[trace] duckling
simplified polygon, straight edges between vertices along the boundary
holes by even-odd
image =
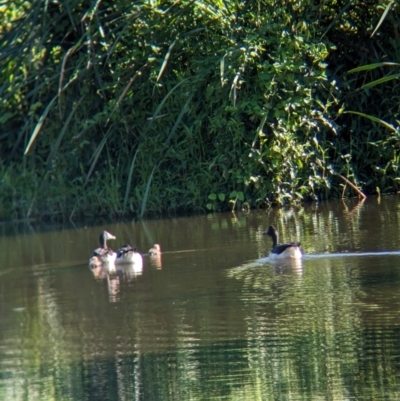
[[[155,245],[151,248],[150,248],[148,252],[149,256],[153,256],[160,255],[161,253],[161,249],[159,244],[153,244]]]
[[[89,266],[93,268],[99,266],[103,264],[113,264],[116,258],[116,253],[114,253],[112,249],[107,246],[107,240],[117,239],[115,236],[106,231],[104,231],[100,234],[99,239],[100,247],[93,251],[92,256],[89,260]]]
[[[138,252],[136,248],[132,248],[129,244],[126,244],[117,250],[117,254],[115,262],[117,264],[142,264],[142,257],[140,253]]]
[[[284,259],[288,258],[293,259],[302,259],[302,251],[300,247],[300,242],[294,242],[282,244],[278,244],[279,236],[278,232],[272,224],[267,230],[262,234],[271,236],[273,244],[272,248],[269,255],[270,260]]]

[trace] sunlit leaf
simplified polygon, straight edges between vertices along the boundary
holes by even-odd
[[[371,39],[372,38],[381,25],[385,19],[390,9],[395,2],[396,1],[392,0],[387,6],[384,11],[384,12],[381,17],[377,25],[371,35]]]
[[[400,66],[400,64],[399,63],[391,62],[378,62],[380,63],[375,63],[362,66],[352,69],[347,72],[352,73],[354,73],[362,71],[366,71],[371,70],[382,67],[387,66],[391,67],[396,66]]]
[[[373,116],[363,113],[355,111],[345,111],[344,113],[357,115],[368,119],[381,125],[395,133],[399,133],[398,132],[395,127],[394,127],[390,124],[386,123],[385,121]]]
[[[365,84],[361,87],[362,89],[369,88],[392,80],[397,79],[400,77],[400,73],[396,73],[398,74],[394,74],[386,76],[374,81]]]

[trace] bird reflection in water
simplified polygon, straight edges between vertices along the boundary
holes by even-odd
[[[102,281],[107,280],[107,286],[109,297],[109,301],[114,303],[119,301],[120,285],[120,279],[114,265],[104,264],[99,266],[89,267],[96,281]]]
[[[116,267],[117,273],[125,280],[129,282],[130,281],[134,281],[138,276],[142,275],[143,269],[143,265],[141,264],[135,264],[137,263],[130,264],[126,263],[128,264],[124,264],[118,265]]]
[[[121,281],[131,282],[136,281],[138,276],[142,275],[142,265],[134,264],[125,264],[116,266],[112,265],[102,264],[104,265],[96,266],[90,269],[96,281],[107,281],[107,287],[109,298],[110,303],[120,302]]]
[[[273,267],[274,269],[277,274],[296,274],[300,276],[303,274],[303,270],[302,261],[301,259],[285,259],[283,260],[276,260],[270,261],[270,263]]]
[[[106,279],[108,274],[112,274],[113,272],[115,275],[116,270],[114,264],[102,264],[104,265],[92,266],[94,267],[89,266],[89,268],[93,274],[95,279],[100,280]]]
[[[107,274],[107,285],[109,297],[109,301],[112,303],[119,302],[120,300],[120,277],[114,272],[115,273]]]

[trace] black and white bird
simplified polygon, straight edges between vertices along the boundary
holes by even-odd
[[[129,244],[125,244],[120,248],[116,251],[116,257],[115,264],[134,264],[142,266],[143,261],[142,259],[142,255],[138,252],[136,248],[131,247]]]
[[[303,254],[303,253],[300,247],[300,242],[295,242],[280,244],[278,243],[279,239],[279,235],[275,227],[271,225],[262,235],[269,235],[272,239],[272,248],[269,255],[270,260],[293,259],[301,259]]]

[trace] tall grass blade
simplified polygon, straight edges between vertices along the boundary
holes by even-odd
[[[225,63],[225,58],[226,54],[221,58],[220,63],[220,74],[221,86],[225,85],[224,84],[224,79]]]
[[[176,40],[174,40],[171,45],[170,45],[166,54],[164,58],[163,62],[161,66],[160,71],[157,77],[157,82],[159,82],[167,66],[172,50],[176,43]]]
[[[152,235],[148,227],[145,222],[145,220],[141,220],[141,224],[143,228],[143,230],[148,241],[148,243],[154,243],[156,242],[154,236],[155,235]]]
[[[246,51],[247,50],[245,47],[241,47],[241,48],[229,51],[223,55],[220,61],[220,72],[221,86],[224,86],[224,82],[225,60],[229,55],[231,57],[238,53],[242,53]]]
[[[362,66],[349,70],[348,73],[354,73],[362,71],[372,70],[380,67],[387,66],[400,66],[400,64],[399,63],[391,62],[381,62],[377,63],[374,63]]]
[[[387,6],[384,11],[384,12],[381,17],[377,25],[372,33],[370,37],[372,38],[383,22],[387,15],[390,9],[395,2],[396,1],[392,0]]]
[[[375,86],[386,82],[392,80],[396,79],[400,77],[400,73],[396,73],[398,74],[394,74],[386,76],[374,81],[368,83],[362,86],[361,89],[370,88]]]
[[[53,97],[51,101],[49,103],[44,111],[35,127],[28,144],[24,152],[24,155],[27,155],[32,145],[40,131],[47,116],[53,104],[58,97],[58,92],[57,95]],[[61,89],[64,90],[73,82],[77,79],[79,78],[80,74],[78,73],[79,74],[74,74],[70,81]]]
[[[145,130],[145,132],[151,127],[153,123],[156,119],[160,113],[161,110],[168,99],[172,94],[175,90],[183,84],[187,82],[190,78],[190,77],[187,78],[181,81],[170,90],[165,96],[158,106],[149,123]]]
[[[140,218],[142,218],[145,212],[147,201],[148,196],[151,184],[153,177],[154,172],[156,168],[159,164],[156,166],[154,166],[146,186],[145,193],[143,198],[141,207]]]
[[[77,102],[74,106],[67,118],[58,136],[56,141],[51,150],[46,162],[46,169],[48,169],[51,162],[60,145],[63,138],[71,120],[78,108],[81,103],[86,95],[85,93]]]
[[[95,151],[93,156],[91,160],[92,162],[88,173],[84,183],[82,187],[85,187],[95,167],[103,149],[104,145],[106,144],[107,140],[110,135],[112,126],[110,126],[107,132],[100,143]]]
[[[107,56],[104,63],[104,66],[105,70],[108,64],[110,56],[112,55],[114,51],[122,36],[128,31],[131,26],[132,20],[141,17],[143,14],[143,12],[139,12],[136,14],[132,15],[126,19],[126,22],[123,27],[121,31],[119,32],[111,46],[111,47],[107,52]]]
[[[204,27],[199,27],[201,28],[196,28],[187,32],[181,36],[182,38],[187,37],[200,32],[204,30],[206,30],[206,28]]]
[[[58,109],[60,116],[61,119],[63,114],[63,112],[62,114],[61,103],[61,98],[63,79],[64,81],[65,68],[69,55],[73,52],[74,48],[72,46],[65,54],[62,60],[61,66],[60,77],[58,83],[58,98],[59,96],[58,103]]]
[[[123,213],[125,213],[127,205],[129,195],[130,191],[133,173],[135,164],[136,158],[138,154],[140,146],[139,146],[136,151],[130,167],[125,193],[123,205]]]
[[[386,128],[390,130],[394,133],[398,133],[398,132],[395,127],[394,127],[390,124],[386,123],[385,121],[373,116],[363,113],[355,111],[344,111],[343,114],[347,113],[348,114],[354,114],[368,119],[374,122],[378,123]]]
[[[38,123],[37,123],[29,141],[24,153],[24,155],[27,155],[31,147],[40,131],[47,116],[53,104],[58,97],[58,93],[56,96],[54,96],[47,106],[39,119]]]
[[[252,143],[252,148],[255,148],[257,141],[257,139],[260,135],[261,134],[264,127],[266,121],[268,117],[268,112],[265,112],[261,122],[256,131],[256,133],[254,139]]]
[[[77,31],[77,28],[73,18],[73,13],[71,9],[70,5],[68,1],[64,1],[66,2],[63,2],[63,6],[64,6],[66,10],[70,21],[74,31]]]
[[[237,89],[239,80],[241,75],[241,71],[239,70],[236,74],[233,81],[231,85],[230,94],[232,97],[233,106],[236,107]]]
[[[122,101],[126,95],[131,86],[137,77],[148,65],[148,63],[146,63],[140,68],[130,80],[119,97],[110,114],[106,122],[106,126],[108,124],[110,120],[112,115],[119,106]]]
[[[98,84],[99,92],[100,92],[103,99],[105,100],[107,97],[105,93],[105,91],[103,81],[98,67],[96,63],[94,63],[93,66],[94,71],[96,79]]]
[[[194,95],[194,93],[192,93],[187,100],[181,110],[180,113],[177,118],[172,129],[171,130],[169,135],[166,141],[165,142],[165,146],[168,146],[169,142],[172,138],[184,115],[187,109],[187,107],[191,101]]]

